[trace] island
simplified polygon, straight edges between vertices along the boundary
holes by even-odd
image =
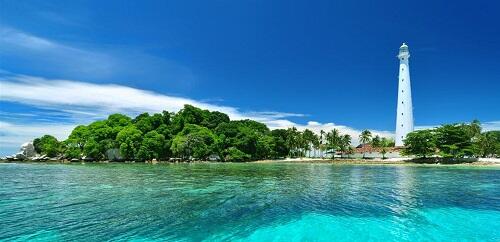
[[[434,128],[410,132],[404,140],[404,147],[395,147],[394,140],[376,135],[372,137],[372,133],[367,129],[359,135],[359,145],[353,147],[351,135],[341,133],[336,129],[326,132],[322,130],[318,133],[306,129],[301,131],[296,128],[270,130],[265,124],[252,120],[230,120],[229,116],[221,112],[205,110],[186,104],[183,109],[176,113],[165,111],[153,114],[143,113],[134,118],[121,114],[112,114],[106,119],[75,127],[67,139],[60,141],[49,134],[45,135],[23,145],[20,153],[8,157],[3,161],[109,162],[109,161],[133,163],[138,162],[154,163],[165,162],[188,162],[211,161],[215,162],[286,161],[369,163],[400,163],[404,162],[423,163],[465,163],[487,161],[482,163],[497,163],[500,155],[500,131],[482,132],[480,122],[476,120],[470,123],[447,124]]]

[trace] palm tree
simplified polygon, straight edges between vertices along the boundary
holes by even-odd
[[[371,143],[372,147],[376,148],[381,147],[381,139],[379,135],[375,135],[377,136],[373,137],[370,143]]]
[[[310,154],[311,146],[313,145],[316,138],[315,137],[316,135],[311,130],[307,129],[305,129],[302,134],[303,141],[303,145],[302,148],[306,151],[308,152],[308,156],[310,156]]]
[[[387,153],[387,149],[384,145],[383,147],[382,145],[380,153],[382,154],[382,159],[385,159],[385,154]]]
[[[317,152],[320,148],[320,140],[319,136],[315,133],[313,133],[312,140],[311,139],[313,150],[314,148],[314,157],[317,158]]]
[[[369,130],[365,130],[359,135],[359,139],[361,143],[362,144],[364,145],[370,142],[371,140],[372,134]],[[363,159],[365,158],[365,154],[367,153],[363,152]]]
[[[288,146],[289,152],[289,157],[292,158],[296,153],[297,146],[298,148],[300,132],[294,127],[287,129],[287,134],[286,145]]]
[[[297,135],[297,145],[296,143],[297,152],[300,159],[301,157],[302,159],[305,148],[305,143],[306,143],[304,138],[301,132],[299,131]]]
[[[385,159],[385,155],[387,152],[388,147],[394,146],[392,144],[392,139],[389,139],[385,137],[383,137],[382,139],[381,137],[380,145],[379,145],[381,149],[382,159]]]
[[[480,135],[482,130],[481,129],[481,124],[479,120],[475,119],[470,123],[468,131],[470,136],[474,138]]]
[[[342,153],[343,154],[347,153],[349,148],[351,147],[351,136],[347,134],[346,135],[342,135],[340,141],[340,146]]]
[[[340,144],[340,134],[338,130],[336,129],[334,129],[332,130],[326,134],[327,148],[327,150],[333,150],[333,152],[334,152],[339,148]],[[335,153],[333,153],[332,159],[333,158],[334,158]]]
[[[319,146],[322,160],[324,158],[323,155],[324,147],[324,143],[325,131],[324,130],[320,130]]]
[[[354,153],[354,148],[352,146],[348,146],[347,150],[348,158],[350,158],[350,155]]]
[[[359,135],[359,139],[361,143],[362,144],[366,144],[370,142],[371,140],[372,134],[369,130],[365,130]]]

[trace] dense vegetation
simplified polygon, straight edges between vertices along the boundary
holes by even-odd
[[[321,131],[319,136],[310,130],[299,131],[295,128],[270,130],[266,125],[252,120],[230,120],[228,116],[222,112],[203,110],[187,104],[176,114],[165,111],[151,115],[145,112],[133,119],[121,114],[112,114],[105,120],[96,121],[88,125],[79,125],[72,131],[67,140],[60,142],[53,136],[47,135],[34,140],[34,145],[37,152],[51,157],[59,157],[69,159],[81,159],[104,160],[109,158],[109,151],[118,150],[122,160],[131,160],[142,161],[155,159],[160,160],[167,160],[171,158],[177,158],[183,160],[205,160],[213,158],[222,161],[245,161],[263,159],[273,159],[287,157],[302,157],[318,151],[329,152],[335,151],[352,152],[350,135],[342,135],[335,129],[329,132]],[[368,130],[367,140],[371,140],[371,134]]]
[[[446,158],[482,157],[496,157],[500,156],[500,131],[495,131],[481,132],[481,124],[476,120],[468,124],[448,124],[432,129],[420,130],[409,133],[405,140],[405,148],[404,153],[408,155],[413,155],[424,158],[432,156],[438,156]]]
[[[270,130],[265,124],[250,120],[232,120],[224,113],[205,110],[187,104],[177,114],[165,111],[151,115],[147,113],[140,114],[133,119],[121,114],[112,114],[105,120],[96,121],[87,125],[78,125],[65,141],[58,141],[55,137],[48,135],[34,139],[33,144],[37,153],[62,159],[82,159],[99,160],[116,159],[129,161],[166,160],[174,158],[180,160],[212,160],[241,162],[253,160],[311,156],[318,157],[331,156],[334,152],[349,156],[355,151],[351,144],[351,136],[341,133],[336,129],[326,132],[322,130],[317,134],[307,129],[301,132],[295,128]],[[477,120],[469,124],[450,124],[432,129],[413,131],[406,136],[403,154],[424,158],[434,156],[449,158],[478,157],[500,157],[500,131],[481,132],[481,126]],[[361,144],[369,144],[383,155],[394,145],[394,140],[376,136],[372,137],[372,133],[366,129],[358,136]]]

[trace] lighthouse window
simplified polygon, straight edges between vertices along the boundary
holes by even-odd
[[[401,103],[404,104],[403,100]]]
[[[402,93],[404,93],[404,90],[402,90]]]
[[[404,71],[404,68],[402,68],[402,71]]]
[[[402,114],[403,116],[403,113]]]
[[[403,127],[403,124],[401,124],[401,127]]]
[[[400,80],[403,82],[404,80],[405,79]]]
[[[402,139],[405,137],[401,136],[401,140]]]

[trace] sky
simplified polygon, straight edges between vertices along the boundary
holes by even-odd
[[[500,2],[496,1],[304,1],[79,1],[26,1],[0,0],[0,156],[15,153],[21,144],[46,133],[64,140],[76,124],[87,124],[117,112],[133,116],[143,112],[178,111],[186,103],[207,109],[227,112],[232,119],[251,118],[265,123],[273,129],[293,126],[315,130],[338,128],[341,132],[351,134],[356,144],[358,133],[366,128],[382,136],[392,136],[395,128],[399,61],[396,57],[400,45],[405,41],[410,47],[410,69],[414,110],[414,121],[417,128],[433,127],[444,123],[467,122],[479,118],[485,130],[500,130],[500,30]]]

